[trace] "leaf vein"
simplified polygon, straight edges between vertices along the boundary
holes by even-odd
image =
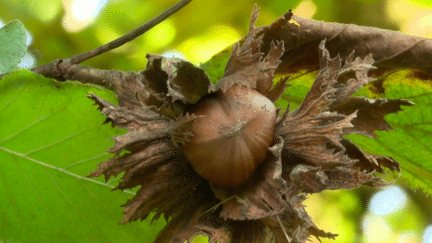
[[[64,138],[58,140],[50,144],[45,145],[35,149],[29,151],[25,153],[25,155],[29,155],[30,154],[46,148],[52,146],[56,145],[57,144],[67,140],[83,133],[101,125],[103,124],[98,124],[91,127],[90,127],[78,132]]]
[[[31,240],[28,229],[20,213],[20,211],[18,207],[12,194],[11,190],[8,186],[8,184],[3,174],[0,169],[0,176],[3,182],[3,186],[4,186],[6,190],[8,195],[9,195],[9,199],[11,203],[12,207],[14,207],[16,213],[19,220],[23,227],[29,241],[31,241]]]
[[[422,171],[423,173],[427,173],[428,175],[432,175],[432,173],[424,169],[421,165],[404,160],[408,162],[408,166],[406,163],[401,163],[402,171],[406,171],[412,175],[416,180],[420,181],[426,186],[432,190],[432,188],[430,181],[426,180],[426,178],[431,176],[415,176],[419,174],[412,171],[409,167],[416,169],[418,171]],[[376,139],[376,141],[380,146],[388,151],[394,155],[396,155],[403,158],[405,156],[401,156],[393,150],[388,147],[385,143]]]
[[[18,135],[26,130],[30,128],[36,124],[52,116],[58,112],[62,111],[63,110],[67,107],[67,105],[60,108],[61,109],[56,110],[44,117],[40,118],[40,117],[35,121],[25,127],[19,131],[1,140],[0,141],[1,142],[5,141],[14,137]],[[79,98],[72,100],[73,101],[77,100]]]
[[[114,186],[89,178],[71,172],[62,168],[57,167],[29,157],[27,155],[16,152],[0,146],[0,149],[11,154],[16,155],[23,158],[40,165],[46,168],[48,168],[56,170],[68,175],[76,178],[80,180],[83,180],[98,184],[112,189],[115,187]],[[132,192],[127,190],[122,191],[124,192],[132,195],[136,194]]]
[[[22,91],[25,85],[22,85],[18,91],[12,99],[6,102],[6,104],[0,109],[0,113],[11,103],[17,98]]]
[[[109,153],[105,153],[98,155],[82,160],[72,163],[63,167],[63,169],[66,169],[74,166],[80,164],[96,159],[100,158],[104,156],[109,155]]]
[[[87,220],[84,216],[79,210],[70,200],[67,196],[62,190],[58,184],[52,176],[50,172],[45,168],[44,168],[47,173],[53,182],[54,184],[65,199],[78,214],[83,220],[87,225],[93,229],[95,228],[87,221]]]
[[[58,227],[60,227],[59,223],[58,222],[55,218],[51,211],[50,210],[46,205],[28,178],[26,174],[22,168],[20,164],[16,159],[15,162],[17,165],[22,174],[32,190],[35,194],[41,203],[45,208],[46,210],[55,222]]]

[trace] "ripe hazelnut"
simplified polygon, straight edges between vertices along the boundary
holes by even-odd
[[[202,100],[188,112],[204,116],[194,121],[188,130],[194,135],[182,147],[185,155],[197,173],[214,184],[228,187],[239,186],[251,178],[257,166],[265,160],[274,137],[276,118],[276,110],[274,104],[267,98],[255,90],[250,88],[234,85],[224,92],[220,92],[213,97]]]

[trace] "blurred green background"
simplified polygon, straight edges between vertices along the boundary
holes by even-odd
[[[115,50],[92,59],[82,64],[104,69],[132,70],[136,71],[144,69],[146,64],[145,53],[151,53],[182,57],[196,64],[203,63],[217,53],[235,42],[247,33],[250,14],[255,2],[261,9],[257,25],[267,25],[291,8],[297,16],[319,20],[370,26],[395,30],[408,34],[432,38],[432,1],[386,0],[358,0],[354,1],[336,0],[253,0],[236,1],[230,0],[195,0],[170,18],[141,37]],[[18,18],[27,27],[29,52],[21,63],[21,67],[27,68],[46,63],[59,58],[65,58],[95,48],[128,32],[144,23],[177,2],[173,0],[119,0],[115,1],[99,0],[1,0],[0,5],[0,25]],[[335,242],[367,242],[432,243],[432,199],[420,191],[413,191],[397,179],[395,185],[381,190],[364,187],[349,191],[326,192],[312,196],[306,201],[307,209],[318,226],[322,229],[340,234]]]

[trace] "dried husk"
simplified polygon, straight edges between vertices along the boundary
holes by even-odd
[[[384,119],[385,115],[399,111],[402,105],[413,105],[409,101],[400,99],[394,100],[381,99],[371,100],[361,97],[350,97],[359,89],[373,80],[368,75],[373,63],[372,56],[354,58],[354,51],[343,60],[338,56],[331,58],[323,40],[319,46],[320,71],[312,87],[300,107],[292,111],[287,110],[278,118],[274,140],[268,158],[259,165],[251,179],[239,187],[220,187],[208,182],[195,172],[185,157],[179,145],[186,142],[192,135],[187,128],[199,117],[188,113],[188,108],[210,93],[224,91],[233,85],[240,85],[254,89],[275,102],[288,86],[286,77],[273,86],[274,71],[281,69],[281,57],[286,65],[285,46],[290,34],[285,35],[283,41],[269,41],[277,32],[297,27],[289,21],[293,13],[289,12],[269,26],[254,28],[259,11],[254,8],[248,35],[240,43],[235,45],[222,78],[216,85],[212,85],[204,71],[183,60],[152,55],[148,55],[149,62],[146,69],[126,82],[114,83],[114,89],[119,100],[119,107],[93,94],[89,96],[113,125],[127,129],[128,133],[114,138],[116,143],[109,151],[117,155],[99,165],[99,169],[88,175],[92,177],[104,175],[106,179],[125,171],[122,180],[115,189],[140,188],[134,197],[125,204],[123,223],[145,219],[153,212],[153,221],[163,216],[168,222],[154,242],[184,242],[199,234],[208,236],[210,242],[305,242],[310,236],[334,238],[335,234],[325,232],[317,228],[306,212],[302,203],[308,193],[316,193],[326,190],[347,189],[363,185],[380,186],[386,183],[375,174],[385,172],[384,168],[399,171],[399,164],[390,157],[367,154],[343,135],[356,133],[371,137],[375,136],[374,131],[391,129]]]

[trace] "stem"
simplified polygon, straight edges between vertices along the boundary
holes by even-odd
[[[85,83],[92,83],[100,85],[109,89],[111,89],[111,82],[109,78],[110,73],[105,70],[102,70],[76,65],[91,58],[97,56],[121,46],[126,43],[131,41],[154,27],[166,19],[193,0],[182,0],[174,5],[158,16],[127,34],[106,44],[87,52],[76,55],[66,59],[60,59],[32,68],[31,71],[37,74],[40,74],[48,78],[53,78],[59,81],[63,81],[67,79],[76,80]],[[0,80],[5,76],[10,73],[0,74]]]
[[[182,0],[174,5],[164,12],[158,16],[127,34],[120,37],[108,43],[90,51],[76,55],[70,58],[70,62],[74,64],[78,64],[91,58],[109,51],[119,47],[126,43],[131,41],[139,36],[143,34],[157,25],[179,10],[193,0]]]

